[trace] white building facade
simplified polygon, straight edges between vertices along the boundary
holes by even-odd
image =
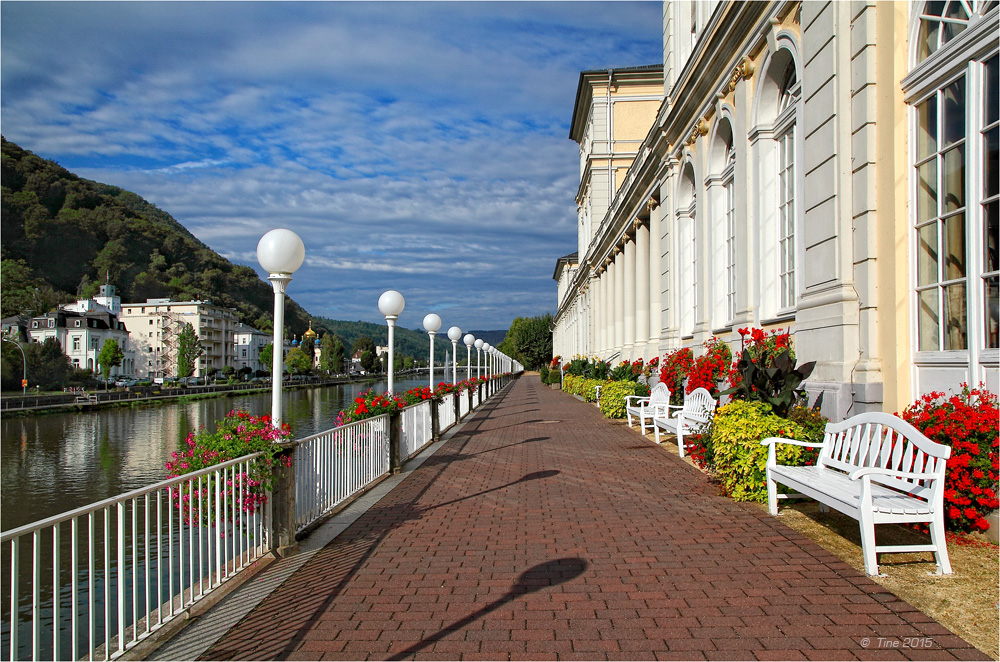
[[[226,366],[240,367],[236,359],[234,335],[239,319],[235,309],[215,305],[208,301],[193,301],[179,302],[168,299],[148,299],[142,303],[122,303],[121,319],[128,325],[136,355],[135,375],[140,378],[168,377],[176,376],[177,360],[177,338],[186,323],[192,325],[204,352],[196,362],[193,377],[204,377],[213,370],[220,370]]]
[[[698,352],[705,339],[721,337],[738,353],[742,326],[791,329],[799,361],[818,361],[807,390],[833,420],[870,410],[899,411],[922,393],[981,382],[998,391],[998,191],[998,2],[663,2],[663,65],[582,72],[569,136],[581,145],[581,183],[577,194],[579,253],[557,261],[558,307],[554,323],[554,352],[567,359],[578,354],[614,359],[652,358],[686,345]],[[660,91],[649,96],[658,75]]]
[[[121,365],[112,367],[109,375],[132,377],[135,373],[136,355],[131,342],[129,332],[124,322],[119,320],[120,302],[113,285],[102,285],[98,297],[79,300],[75,303],[62,306],[42,316],[31,318],[28,324],[28,335],[32,341],[41,343],[50,338],[57,340],[75,368],[92,370],[96,375],[102,372],[98,357],[106,340],[115,340],[124,355]]]

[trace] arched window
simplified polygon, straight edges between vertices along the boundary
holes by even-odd
[[[736,158],[733,127],[728,116],[724,115],[715,128],[712,139],[709,162],[710,175],[706,180],[712,225],[709,239],[711,243],[710,265],[711,275],[710,321],[714,329],[732,324],[736,310],[737,279],[736,260],[735,178]]]
[[[696,228],[696,206],[695,177],[692,165],[688,163],[683,167],[678,196],[677,214],[678,244],[679,306],[678,310],[681,334],[684,336],[693,334],[694,326],[698,318],[698,279],[697,275],[698,263],[698,246]]]
[[[915,324],[917,389],[957,387],[959,382],[996,381],[1000,330],[998,323],[999,266],[997,252],[998,233],[1000,117],[996,31],[998,1],[927,1],[920,6],[913,47],[914,72],[903,82],[912,117],[911,177]],[[967,362],[968,370],[954,373],[957,362]]]
[[[778,145],[777,201],[778,205],[778,236],[780,305],[783,309],[795,306],[796,295],[795,270],[796,266],[795,235],[796,220],[795,197],[796,190],[795,183],[796,146],[795,139],[795,110],[800,91],[794,62],[790,61],[786,66],[779,91],[778,104],[778,117],[775,123],[775,139]]]
[[[920,27],[916,46],[918,63],[939,50],[961,33],[972,23],[978,21],[983,15],[996,8],[1000,3],[996,0],[984,2],[977,0],[935,0],[924,4],[920,17]]]

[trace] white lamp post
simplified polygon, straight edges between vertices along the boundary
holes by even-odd
[[[471,334],[466,334],[463,339],[464,342],[467,347],[467,379],[471,379],[471,348],[477,339]]]
[[[378,307],[380,311],[385,317],[388,328],[388,394],[392,395],[394,386],[393,380],[394,374],[394,326],[396,320],[403,310],[405,305],[405,301],[402,295],[398,291],[390,290],[383,293],[378,300]]]
[[[423,325],[430,338],[430,351],[429,380],[430,388],[433,392],[434,386],[434,338],[437,331],[441,328],[442,320],[437,314],[432,313],[425,316],[423,320]]]
[[[477,350],[477,378],[481,377],[481,366],[482,360],[481,355],[481,351],[484,345],[484,341],[481,339],[477,339],[474,344]]]
[[[447,334],[452,343],[453,347],[452,357],[453,371],[452,383],[457,383],[457,343],[462,337],[462,333],[460,327],[454,326],[449,329]]]
[[[484,372],[486,377],[489,378],[490,374],[490,349],[491,347],[489,343],[484,342],[483,348],[484,362]]]
[[[257,247],[257,259],[262,268],[269,273],[268,279],[271,283],[274,293],[273,339],[272,358],[272,401],[271,416],[274,427],[280,430],[282,423],[282,409],[283,337],[284,315],[284,295],[288,284],[292,279],[291,275],[301,266],[304,260],[304,245],[300,237],[293,231],[286,229],[275,229],[266,233],[260,240]]]

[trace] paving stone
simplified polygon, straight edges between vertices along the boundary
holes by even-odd
[[[201,656],[206,659],[981,659],[987,657],[845,563],[760,510],[724,499],[700,472],[627,427],[604,420],[596,408],[541,385],[536,377],[524,377],[486,404],[447,438],[438,449],[327,544],[320,548]],[[871,640],[904,635],[932,637],[936,645],[930,650],[873,648]]]

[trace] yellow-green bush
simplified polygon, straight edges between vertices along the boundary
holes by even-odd
[[[631,381],[612,381],[603,384],[600,394],[600,409],[606,418],[623,418],[625,414],[625,397],[633,395],[648,395],[648,387]]]
[[[602,386],[607,383],[603,380],[593,379],[585,379],[581,387],[581,396],[588,402],[597,402],[597,395],[596,386]]]
[[[577,381],[582,381],[580,377],[569,374],[563,375],[562,386],[562,390],[569,393],[574,393],[575,385]]]
[[[713,423],[711,439],[715,472],[727,494],[738,501],[767,502],[766,467],[768,448],[760,444],[767,437],[803,438],[803,429],[796,423],[773,414],[770,405],[760,402],[735,401],[718,409]],[[780,444],[776,447],[778,464],[795,465],[804,464],[809,454],[804,447]]]

